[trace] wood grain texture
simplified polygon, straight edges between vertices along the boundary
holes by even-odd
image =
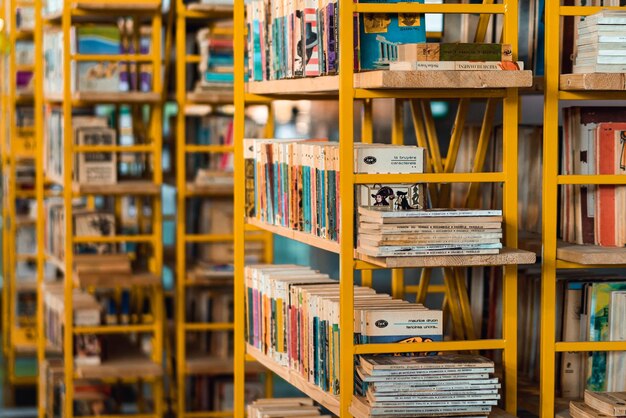
[[[588,74],[562,74],[560,77],[560,89],[565,91],[570,90],[626,90],[626,74],[620,73],[590,73]]]
[[[591,265],[598,264],[626,264],[626,248],[622,247],[603,247],[592,245],[581,245],[566,243],[559,243],[557,250],[557,259],[574,263]]]
[[[404,89],[409,88],[422,89],[435,88],[439,89],[448,88],[452,89],[471,88],[496,88],[519,87],[530,87],[533,83],[532,71],[372,71],[355,74],[355,88],[372,89]]]

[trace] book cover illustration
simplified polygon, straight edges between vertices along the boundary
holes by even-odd
[[[397,48],[399,44],[426,42],[426,34],[424,16],[420,14],[403,13],[395,14],[374,14],[362,13],[359,21],[360,43],[360,70],[368,70],[387,69],[390,62],[397,60],[398,53]],[[418,3],[423,3],[423,0],[417,0]],[[388,3],[385,1],[373,1],[377,2]]]

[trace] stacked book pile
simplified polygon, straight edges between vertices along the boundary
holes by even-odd
[[[626,72],[626,11],[605,10],[587,17],[578,23],[578,29],[575,42],[576,46],[576,55],[573,69],[573,73],[621,73]]]
[[[249,418],[271,418],[294,417],[304,418],[315,417],[331,417],[328,415],[322,415],[319,408],[313,405],[313,401],[309,398],[274,398],[270,399],[259,399],[247,406],[247,413]]]
[[[246,334],[248,345],[270,358],[280,366],[287,367],[295,374],[325,391],[335,395],[339,393],[340,286],[338,281],[305,266],[287,265],[261,265],[247,267],[245,272],[247,321]],[[442,310],[430,310],[422,305],[392,298],[388,295],[376,293],[373,289],[354,285],[354,340],[361,344],[374,343],[419,342],[441,341],[443,333]]]
[[[478,355],[446,354],[437,356],[409,357],[371,355],[361,356],[356,371],[355,388],[357,395],[351,409],[352,414],[357,418],[398,416],[407,417],[439,417],[446,416],[487,417],[500,398],[498,391],[501,386],[498,379],[490,376],[494,371],[494,362]]]
[[[232,89],[233,79],[233,67],[234,63],[233,52],[232,25],[229,21],[226,27],[216,27],[212,30],[204,29],[198,32],[197,37],[198,45],[201,58],[198,68],[200,73],[200,80],[197,86],[198,90],[221,88],[226,89]]]
[[[570,407],[569,412],[572,418],[619,417],[626,416],[626,392],[594,392],[586,390],[584,396],[584,402],[578,401],[574,401],[570,402]]]
[[[498,254],[502,246],[502,210],[442,209],[410,210],[394,210],[387,206],[376,206],[374,207],[359,207],[358,242],[357,250],[362,254],[374,257],[415,256],[458,255]]]
[[[514,62],[511,45],[507,44],[492,43],[411,43],[396,46],[397,52],[396,60],[389,63],[389,69],[393,71],[440,70],[454,70],[459,71],[478,70],[489,71],[524,70],[523,62]]]

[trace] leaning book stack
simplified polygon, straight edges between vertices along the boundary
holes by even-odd
[[[247,267],[245,271],[247,320],[247,341],[249,345],[269,357],[279,365],[288,368],[295,374],[326,392],[336,395],[340,393],[339,380],[340,288],[339,282],[306,266],[286,265],[260,265]],[[430,310],[422,305],[392,298],[388,295],[376,293],[372,288],[354,286],[354,337],[356,344],[441,341],[443,333],[442,310]]]
[[[572,73],[626,73],[626,13],[622,11],[605,10],[587,17],[579,23],[576,39],[576,55]]]
[[[388,207],[378,206],[376,207],[359,207],[358,240],[357,251],[365,255],[376,257],[452,255],[498,254],[502,246],[502,210],[435,209],[415,210],[394,210]]]
[[[415,357],[381,356],[362,356],[357,367],[357,377],[355,384],[357,395],[350,410],[356,418],[385,417],[395,416],[402,417],[443,417],[447,416],[470,417],[486,417],[498,402],[500,385],[498,378],[490,377],[494,370],[494,364],[491,360],[477,355],[445,354],[446,355]]]

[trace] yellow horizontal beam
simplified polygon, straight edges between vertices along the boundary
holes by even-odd
[[[151,152],[154,150],[154,146],[145,144],[146,145],[77,145],[73,147],[73,151],[78,153],[95,152]]]
[[[37,376],[8,376],[9,378],[9,383],[14,386],[28,386],[37,384],[38,381]]]
[[[626,351],[626,341],[603,341],[601,342],[557,342],[555,345],[555,351],[560,352],[579,352],[602,351]]]
[[[572,185],[601,184],[607,184],[626,185],[626,175],[558,175],[557,180],[558,184],[562,185],[566,185],[568,184]]]
[[[114,243],[137,242],[151,242],[156,238],[152,235],[117,235],[113,236],[86,236],[74,237],[73,240],[74,243]]]
[[[221,153],[234,152],[234,146],[230,145],[185,145],[185,153]]]
[[[475,98],[502,98],[506,96],[506,89],[443,89],[439,90],[435,89],[404,89],[400,90],[394,89],[364,89],[358,88],[354,90],[354,99],[396,98],[401,99],[419,98],[442,99]]]
[[[445,293],[446,289],[444,285],[429,285],[428,288],[428,293]],[[409,293],[417,292],[419,290],[419,286],[417,285],[410,285],[405,287],[405,291]]]
[[[560,6],[559,10],[560,16],[586,16],[594,14],[599,12],[603,10],[624,10],[624,7],[607,7],[585,6]]]
[[[134,325],[128,324],[130,325],[113,325],[91,326],[77,326],[73,328],[75,334],[111,334],[134,333],[147,333],[155,331],[155,325],[151,324]]]
[[[202,243],[223,242],[234,241],[234,234],[188,234],[184,236],[186,242],[195,243]],[[264,241],[268,239],[263,235],[257,234],[246,235],[246,241]]]
[[[594,265],[576,263],[563,260],[556,260],[556,269],[589,269],[594,268],[592,269],[607,268],[626,268],[626,264],[592,264]]]
[[[439,4],[405,3],[383,4],[369,4],[359,3],[354,5],[354,11],[361,13],[433,13],[456,14],[502,14],[506,11],[503,4]]]
[[[76,61],[82,61],[115,62],[135,62],[148,63],[153,61],[152,55],[140,54],[82,54],[73,54],[70,58]]]
[[[218,323],[185,323],[185,331],[195,331],[199,332],[204,331],[229,331],[234,329],[234,323]]]
[[[201,56],[199,55],[193,54],[189,54],[191,55],[187,55],[185,59],[187,63],[200,63],[201,61]]]
[[[499,172],[493,173],[434,173],[412,174],[355,174],[355,184],[395,183],[466,183],[477,182],[475,183],[503,182],[505,178],[504,174]]]
[[[105,415],[91,416],[87,416],[81,415],[82,418],[135,418],[155,418],[158,416],[154,414],[124,414],[122,415]]]
[[[450,351],[490,350],[499,350],[505,348],[505,340],[470,340],[468,341],[449,341],[439,342],[417,343],[371,344],[354,345],[354,354],[375,354],[398,353],[423,352]]]

